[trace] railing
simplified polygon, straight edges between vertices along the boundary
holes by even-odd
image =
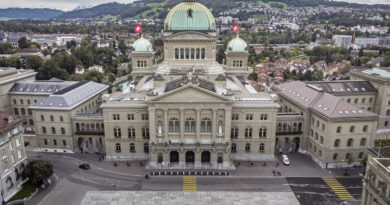
[[[104,135],[104,131],[76,131],[75,134],[78,135]]]
[[[304,132],[300,131],[278,131],[277,130],[276,135],[292,135],[301,134]]]

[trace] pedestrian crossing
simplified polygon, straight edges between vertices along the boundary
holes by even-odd
[[[183,179],[183,191],[187,192],[196,191],[197,189],[197,181],[196,176],[184,176]]]
[[[332,177],[324,177],[322,178],[325,182],[332,190],[341,200],[355,200],[355,198],[346,190],[344,186],[339,183],[336,178]]]

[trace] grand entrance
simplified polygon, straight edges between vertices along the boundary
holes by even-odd
[[[171,151],[170,154],[170,162],[173,163],[178,163],[179,161],[179,153],[176,151]]]
[[[194,163],[195,161],[195,155],[193,151],[187,151],[186,154],[186,163]]]
[[[210,163],[210,152],[208,151],[203,151],[201,157],[201,162],[204,163]]]
[[[293,141],[295,145],[295,151],[296,153],[299,149],[300,143],[300,139],[301,138],[297,137],[296,138],[295,137]]]

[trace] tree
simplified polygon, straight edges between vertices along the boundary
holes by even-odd
[[[257,81],[258,79],[258,75],[254,72],[252,73],[248,76],[248,80]]]
[[[121,54],[126,54],[126,52],[128,48],[125,43],[125,40],[121,38],[119,41],[118,46],[119,50],[123,53]]]
[[[222,64],[226,56],[225,53],[225,48],[223,47],[218,50],[216,58],[218,63]]]
[[[33,69],[33,70],[37,71],[39,67],[41,67],[43,64],[43,60],[38,56],[30,55],[32,56],[28,56],[24,57],[25,61],[25,68],[28,69]]]
[[[53,175],[53,166],[50,162],[42,160],[36,160],[28,163],[25,170],[23,171],[22,175],[24,179],[28,179],[29,183],[30,183],[35,186],[39,186],[47,179],[51,176]]]
[[[345,160],[347,160],[347,164],[350,166],[354,161],[354,159],[352,155],[350,154],[349,154],[347,159]],[[345,174],[347,177],[348,173],[348,169],[345,169]]]
[[[19,46],[19,48],[23,49],[24,48],[28,48],[31,44],[30,40],[29,42],[28,39],[25,37],[21,37],[18,42]]]
[[[0,54],[9,54],[13,53],[13,47],[11,43],[5,42],[4,43],[0,43]]]
[[[66,42],[66,46],[68,50],[69,49],[73,47],[76,47],[77,45],[77,44],[75,40],[71,40],[71,41]]]
[[[6,58],[6,62],[5,60],[6,66],[10,67],[14,67],[18,69],[21,68],[22,65],[21,64],[20,58],[16,56],[11,56],[13,57]]]

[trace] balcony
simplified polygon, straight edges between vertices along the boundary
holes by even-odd
[[[303,133],[302,131],[290,130],[292,131],[278,131],[276,132],[276,136],[281,135],[299,135]]]
[[[76,131],[75,134],[78,135],[104,135],[104,131]]]

